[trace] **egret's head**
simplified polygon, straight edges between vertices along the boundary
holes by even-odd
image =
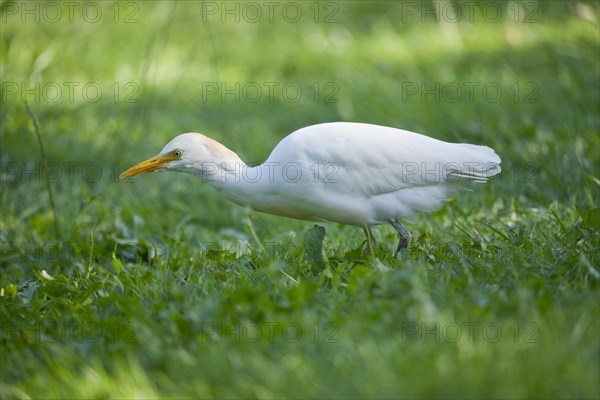
[[[149,172],[163,170],[170,170],[195,173],[201,171],[203,163],[239,160],[237,155],[216,141],[198,133],[185,133],[174,138],[165,146],[159,154],[147,160],[142,162],[127,170],[120,175],[121,179]]]

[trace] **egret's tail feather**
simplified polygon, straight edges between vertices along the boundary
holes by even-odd
[[[462,157],[464,161],[458,164],[459,168],[449,170],[446,176],[447,182],[460,181],[470,181],[478,183],[483,183],[487,182],[489,178],[495,176],[501,172],[500,164],[501,160],[494,150],[486,146],[481,146],[465,144],[461,144],[463,151]]]

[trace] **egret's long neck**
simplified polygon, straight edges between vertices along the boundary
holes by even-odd
[[[272,184],[274,179],[269,179],[269,174],[272,175],[271,171],[266,171],[264,166],[251,167],[242,162],[224,161],[218,165],[210,167],[213,172],[209,174],[204,174],[203,177],[210,185],[230,200],[242,206],[249,206],[260,211],[262,204],[269,193],[277,188]]]
[[[260,193],[260,186],[266,182],[262,166],[253,167],[249,166],[241,160],[237,154],[221,144],[211,139],[205,143],[212,156],[207,160],[203,160],[200,166],[196,166],[196,172],[200,172],[202,179],[224,195],[230,200],[238,204],[243,205],[255,206],[257,199],[257,193]]]

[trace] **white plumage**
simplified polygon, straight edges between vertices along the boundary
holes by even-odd
[[[293,132],[278,144],[264,163],[258,166],[247,166],[236,154],[219,143],[201,134],[191,133],[179,135],[166,145],[159,155],[128,170],[120,176],[126,177],[161,169],[186,172],[198,175],[233,202],[259,211],[298,219],[335,222],[367,228],[373,225],[391,223],[400,231],[401,226],[391,222],[411,216],[415,211],[432,211],[441,207],[448,198],[468,182],[481,183],[500,172],[500,158],[490,147],[467,144],[448,143],[419,134],[398,129],[368,124],[338,122],[310,126]],[[407,246],[408,237],[401,232]]]

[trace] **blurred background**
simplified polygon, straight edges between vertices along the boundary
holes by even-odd
[[[0,159],[2,166],[1,214],[3,317],[12,323],[39,318],[40,325],[60,314],[57,310],[46,318],[15,298],[27,297],[28,283],[45,281],[41,269],[51,276],[82,277],[92,269],[114,271],[132,264],[141,271],[199,268],[193,250],[206,241],[249,242],[253,239],[246,210],[224,202],[217,193],[193,177],[153,174],[122,183],[117,178],[126,168],[157,153],[173,137],[183,132],[198,131],[224,143],[249,163],[261,163],[284,136],[304,126],[331,121],[357,121],[407,129],[445,140],[489,145],[502,157],[503,174],[479,193],[467,193],[449,207],[431,216],[418,216],[411,223],[421,241],[416,251],[428,261],[436,243],[459,241],[473,227],[458,228],[453,221],[471,218],[488,222],[501,221],[502,228],[481,228],[483,238],[514,238],[522,247],[538,222],[549,235],[548,243],[560,242],[570,223],[578,218],[597,221],[600,103],[599,34],[599,3],[595,1],[444,1],[119,1],[23,2],[1,1],[1,58]],[[133,379],[122,395],[246,395],[260,397],[291,395],[285,385],[265,384],[272,392],[246,387],[244,381],[227,390],[217,375],[192,385],[176,377],[177,364],[201,370],[232,349],[213,350],[203,368],[193,361],[189,342],[182,351],[169,355],[156,349],[140,361],[122,348],[127,359],[102,376],[107,392],[81,388],[80,395],[110,393],[120,373]],[[461,381],[490,395],[575,394],[591,396],[599,394],[585,370],[599,371],[594,362],[555,357],[556,368],[548,372],[543,365],[529,365],[532,375],[510,377],[515,390],[482,375],[462,380],[449,372],[458,356],[450,351],[446,360],[427,350],[411,359],[416,363],[424,358],[447,373],[444,382],[458,391]],[[104,347],[70,350],[30,349],[31,343],[20,343],[12,355],[3,356],[3,380],[11,397],[45,393],[44,378],[67,382],[78,373],[57,361],[57,373],[43,372],[39,381],[28,375],[61,353],[75,366],[89,358],[102,364]],[[291,382],[305,384],[317,379],[321,389],[299,391],[304,394],[395,395],[410,381],[381,386],[379,379],[366,373],[363,388],[358,382],[343,390],[332,383],[345,381],[333,369],[346,370],[339,358],[318,377],[289,372],[315,349],[303,349],[285,363]],[[252,213],[253,226],[262,241],[298,243],[309,223]],[[110,312],[99,303],[101,288],[90,286],[94,301],[60,294],[38,295],[39,307],[49,307],[48,299],[71,298],[61,306],[73,314],[77,304],[95,320],[122,312],[132,318],[142,309],[122,303]],[[328,225],[327,254],[343,263],[345,252],[361,245],[362,231]],[[559,365],[581,362],[582,368],[568,376],[582,385],[544,388],[542,370],[554,377],[561,375]],[[438,395],[446,392],[400,363],[395,367],[414,379],[413,395]],[[496,315],[520,311],[514,288],[497,298],[495,312],[476,311],[475,315]],[[361,354],[349,364],[373,363],[376,372],[388,369],[368,356],[374,342],[364,342],[364,347],[348,345]],[[598,258],[597,235],[582,270],[597,291],[594,262]],[[579,351],[598,356],[597,325]],[[245,349],[226,365],[218,364],[214,371],[240,370]],[[152,349],[153,316],[138,324]],[[581,263],[581,251],[574,247],[563,267]],[[47,243],[60,243],[58,254],[52,261],[44,252]],[[39,122],[42,150],[24,101]],[[498,354],[495,350],[474,364],[485,369]],[[8,372],[30,352],[45,361],[25,363]],[[392,249],[394,232],[383,230],[378,235]],[[341,308],[325,312],[342,325]],[[540,275],[541,280],[569,281],[570,277]],[[255,360],[254,368],[267,374],[275,371]],[[350,380],[362,377],[358,366],[344,378]],[[527,288],[529,299],[537,297],[539,285]],[[486,281],[495,291],[504,279]],[[537,245],[533,241],[523,250],[533,255]],[[157,370],[143,376],[138,366]],[[278,265],[295,265],[293,259],[282,259]],[[529,315],[537,315],[544,306],[538,304]],[[59,384],[50,393],[65,395]],[[226,308],[219,310],[226,319],[232,310]],[[555,261],[554,247],[546,255]],[[300,299],[294,311],[303,312]],[[240,302],[253,302],[241,294]],[[209,305],[213,300],[197,295]]]

